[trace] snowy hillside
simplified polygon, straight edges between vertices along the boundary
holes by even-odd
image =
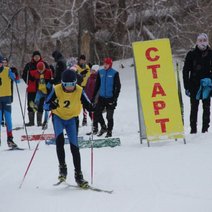
[[[88,212],[180,212],[212,212],[212,128],[209,129],[209,133],[204,134],[198,133],[195,135],[189,135],[189,99],[185,97],[183,92],[185,116],[185,131],[187,144],[185,146],[182,141],[171,141],[155,143],[151,143],[151,148],[147,147],[146,141],[140,145],[138,130],[139,130],[137,112],[137,107],[135,87],[134,70],[130,65],[132,64],[132,59],[123,61],[114,63],[114,68],[119,69],[122,85],[121,93],[118,102],[118,106],[115,112],[115,125],[113,135],[121,138],[121,146],[113,148],[108,147],[104,148],[94,149],[94,182],[93,186],[110,190],[114,190],[113,194],[101,193],[88,190],[86,191],[61,185],[57,187],[52,186],[57,182],[58,172],[58,164],[54,145],[47,146],[42,141],[37,152],[21,189],[19,187],[36,145],[34,141],[30,143],[32,150],[28,150],[27,142],[21,142],[20,137],[25,133],[24,130],[14,131],[15,142],[21,147],[26,148],[26,151],[4,151],[8,148],[6,143],[5,128],[2,128],[2,145],[0,148],[0,212],[65,212],[69,211]],[[81,149],[82,167],[84,176],[90,183],[90,149]],[[22,117],[19,103],[15,88],[15,97],[13,105],[13,127],[22,126]],[[66,145],[66,160],[68,167],[68,177],[67,181],[72,184],[75,184],[71,153],[68,145]],[[41,128],[35,127],[28,127],[28,134],[42,133]],[[19,85],[22,101],[24,104],[25,90],[25,85],[22,81]],[[80,127],[79,134],[85,136],[86,132],[90,132],[90,122],[88,127]],[[53,133],[51,123],[45,133]],[[199,116],[199,122],[198,129],[201,130],[201,116]],[[122,62],[125,68],[119,68]]]

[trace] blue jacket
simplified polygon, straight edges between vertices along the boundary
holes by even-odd
[[[197,100],[202,99],[203,99],[203,100],[208,98],[209,96],[210,98],[210,94],[212,89],[212,80],[209,78],[203,78],[205,79],[201,79],[200,82],[200,86],[198,91],[196,97]]]
[[[94,99],[99,89],[99,96],[105,98],[113,98],[114,100],[118,98],[121,86],[121,85],[118,72],[112,68],[111,68],[107,70],[103,69],[99,70],[97,76],[96,84],[94,92],[94,97],[93,97]]]

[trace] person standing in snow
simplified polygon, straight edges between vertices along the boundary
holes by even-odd
[[[92,102],[94,102],[97,94],[99,91],[98,103],[97,101],[96,110],[96,114],[94,117],[94,122],[99,122],[101,126],[101,130],[97,136],[101,136],[105,133],[107,132],[107,133],[105,137],[112,137],[112,132],[114,124],[114,118],[113,120],[114,111],[117,105],[117,101],[120,93],[121,85],[119,76],[119,72],[118,72],[112,68],[112,59],[110,58],[105,58],[104,61],[104,65],[103,63],[104,68],[98,71],[96,83],[94,93],[94,95],[92,99]],[[106,107],[106,113],[107,113],[106,117],[108,122],[107,127],[106,127],[104,119],[102,115],[103,112]]]
[[[192,134],[197,133],[197,123],[198,111],[199,101],[201,98],[203,106],[202,127],[202,133],[207,132],[209,127],[210,121],[210,95],[212,87],[212,51],[210,47],[209,48],[208,37],[206,33],[202,33],[197,36],[196,47],[192,50],[187,53],[184,64],[183,71],[183,78],[185,93],[190,99],[190,125],[191,129],[190,133]]]
[[[94,92],[97,76],[97,73],[99,69],[99,65],[93,65],[90,70],[90,75],[87,81],[87,83],[85,89],[86,94],[88,97],[91,102],[94,94]],[[93,119],[93,134],[96,135],[98,132],[98,122],[96,122],[95,123]],[[92,116],[90,112],[89,115],[91,118],[92,120]],[[87,135],[89,135],[92,133],[87,133]],[[94,116],[96,115],[94,110]],[[97,99],[95,102],[96,105],[97,101]],[[96,118],[95,120],[96,121]]]
[[[83,79],[82,84],[81,82],[81,87],[84,89],[86,86],[88,78],[90,75],[90,68],[86,63],[86,59],[85,55],[81,55],[78,60],[78,63],[76,67],[77,69],[77,73],[81,75]],[[82,126],[86,126],[87,124],[87,112],[85,108],[84,107],[83,105],[83,117]]]
[[[27,85],[27,98],[28,112],[29,122],[25,124],[27,125],[25,126],[34,126],[34,119],[35,113],[31,107],[30,104],[31,101],[34,102],[36,95],[37,89],[36,82],[35,78],[31,75],[31,71],[37,70],[37,64],[40,62],[44,62],[46,68],[48,68],[48,64],[45,62],[43,60],[39,51],[34,51],[32,55],[32,58],[30,62],[26,64],[22,74],[22,77],[25,82]],[[37,116],[37,120],[40,120],[42,116],[41,117],[41,112],[43,111],[38,111]]]
[[[45,118],[43,123],[42,124],[43,109],[44,101],[47,95],[51,90],[52,86],[52,81],[53,77],[52,72],[51,70],[46,68],[44,62],[38,62],[36,68],[37,66],[37,69],[30,72],[30,75],[35,79],[36,83],[36,94],[34,102],[32,100],[30,103],[31,108],[38,112],[37,120],[37,124],[38,126],[42,126],[44,128],[46,125],[48,117],[48,113],[45,113]]]
[[[2,115],[2,111],[4,111],[4,115],[6,123],[7,129],[7,143],[10,148],[15,148],[17,147],[17,143],[16,145],[13,140],[12,127],[11,108],[12,96],[12,92],[11,85],[12,81],[16,81],[14,82],[19,83],[19,77],[15,75],[10,68],[3,65],[3,59],[1,55],[0,58],[0,123],[1,123]],[[0,126],[0,136],[1,134],[1,125]],[[0,144],[1,142],[1,136],[0,138]]]
[[[75,170],[75,180],[78,185],[83,188],[88,187],[88,181],[84,180],[83,175],[81,169],[81,158],[78,143],[77,131],[76,122],[76,117],[80,114],[82,106],[82,102],[88,111],[94,110],[82,88],[77,84],[77,79],[76,72],[71,70],[67,70],[63,72],[62,77],[61,83],[56,85],[52,90],[46,100],[44,107],[45,110],[51,110],[53,115],[52,116],[53,123],[56,140],[56,147],[57,155],[59,163],[59,176],[58,178],[61,182],[66,180],[67,172],[67,168],[65,160],[64,141],[64,135],[63,130],[65,129],[68,137],[73,158],[73,162]]]

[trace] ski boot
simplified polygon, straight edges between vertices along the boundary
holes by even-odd
[[[106,138],[112,137],[112,131],[107,131],[107,133],[105,137]]]
[[[34,112],[30,112],[28,113],[29,121],[29,122],[24,125],[26,126],[30,127],[28,126],[34,126],[34,119],[35,113]]]
[[[18,147],[17,144],[14,143],[13,138],[14,137],[8,137],[7,142],[9,148],[14,149]]]
[[[84,180],[82,172],[75,172],[75,180],[78,186],[84,189],[88,188],[89,186],[87,181],[85,180]]]
[[[98,137],[103,135],[103,134],[107,132],[107,130],[106,126],[103,126],[100,131],[99,134],[97,134]]]
[[[62,165],[59,165],[59,174],[58,179],[60,182],[64,182],[66,180],[67,172],[67,168],[66,164]]]

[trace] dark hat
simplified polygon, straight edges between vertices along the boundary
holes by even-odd
[[[36,54],[37,55],[41,57],[41,53],[38,51],[34,51],[32,55],[33,58]]]
[[[82,60],[86,60],[86,56],[84,55],[80,55],[79,60],[82,59]]]
[[[77,76],[75,71],[68,69],[66,69],[62,74],[62,82],[76,82],[77,80]]]
[[[3,60],[4,61],[8,62],[8,58],[6,57],[4,57]]]

